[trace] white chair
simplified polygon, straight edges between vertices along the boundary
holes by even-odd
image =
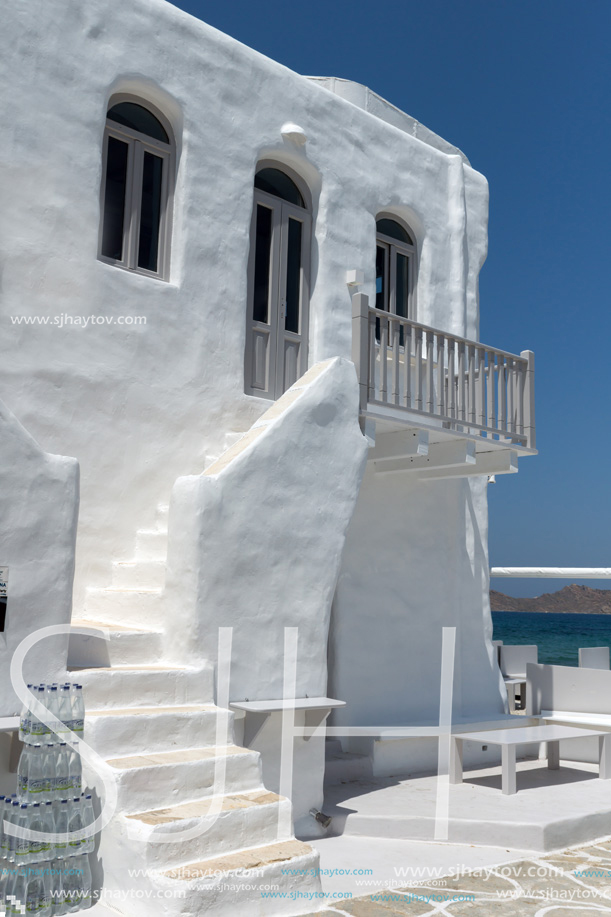
[[[607,670],[611,668],[610,661],[610,650],[609,646],[603,646],[599,647],[593,647],[579,648],[579,667]]]
[[[521,709],[525,709],[527,705],[526,694],[527,687],[526,668],[527,663],[538,663],[538,647],[534,645],[503,645],[499,647],[500,659],[500,666],[507,690],[510,710],[516,711],[516,686],[520,684],[520,703]]]

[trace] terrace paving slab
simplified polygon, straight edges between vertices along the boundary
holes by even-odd
[[[328,899],[327,908],[307,917],[330,917],[334,914],[349,917],[438,917],[591,917],[611,914],[611,837],[599,838],[588,843],[544,854],[497,848],[339,836],[311,842],[321,852],[321,879],[326,892],[351,889],[353,898],[344,900]],[[369,864],[373,878],[365,880],[356,876],[340,875],[350,867],[356,873],[363,873],[365,863]],[[359,894],[359,881],[372,882],[366,894]],[[402,864],[399,877],[389,864],[393,862]],[[421,877],[428,869],[434,870],[429,881]],[[414,874],[411,881],[405,874],[409,869],[409,863]],[[378,868],[384,860],[387,868],[385,872]],[[372,894],[371,890],[377,882],[379,888]]]

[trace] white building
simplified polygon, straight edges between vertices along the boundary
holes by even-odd
[[[314,852],[276,831],[281,801],[263,794],[260,767],[267,790],[278,790],[281,713],[236,713],[235,744],[222,753],[232,804],[205,835],[179,844],[142,842],[157,822],[148,812],[213,796],[218,628],[232,628],[230,702],[272,702],[284,696],[285,628],[298,628],[295,696],[322,710],[297,714],[297,724],[320,722],[327,697],[346,703],[330,720],[337,728],[429,724],[438,721],[442,627],[456,628],[454,716],[478,722],[503,715],[507,700],[490,641],[486,491],[488,475],[517,471],[518,457],[534,452],[533,360],[479,344],[478,276],[487,246],[487,183],[460,151],[364,87],[342,79],[301,77],[162,1],[15,0],[4,19],[0,60],[3,111],[1,140],[3,485],[0,566],[9,568],[7,617],[2,648],[1,715],[11,717],[20,707],[9,678],[10,658],[23,637],[44,626],[85,620],[110,627],[110,641],[75,635],[67,661],[67,637],[52,636],[28,653],[24,671],[38,681],[59,679],[68,666],[81,666],[89,710],[87,739],[118,779],[118,813],[103,833],[98,859],[106,888],[124,886],[126,864],[165,866],[197,862],[252,849],[255,861],[315,860]],[[324,741],[295,739],[293,810],[298,837],[323,831],[309,813],[323,805]],[[370,755],[374,773],[434,769],[436,740],[385,742],[379,738],[344,739],[344,746]],[[226,898],[185,884],[204,912],[235,914]],[[166,817],[176,830],[197,821],[204,809],[195,805]],[[11,783],[9,732],[2,744],[6,787]],[[125,913],[153,913],[150,905],[132,901]],[[177,912],[195,905],[173,900]]]

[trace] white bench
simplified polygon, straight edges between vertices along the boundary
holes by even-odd
[[[609,646],[602,646],[600,647],[591,647],[579,648],[578,652],[579,664],[580,667],[593,668],[603,670],[608,670],[611,668],[610,661],[610,650]]]
[[[611,728],[611,671],[607,670],[579,667],[535,664],[529,663],[527,667],[528,691],[528,714],[538,716],[547,721],[577,723],[582,722],[587,726],[599,724],[604,728]]]
[[[611,671],[607,670],[581,667],[529,664],[527,668],[528,688],[528,714],[538,716],[546,723],[594,729],[611,733]],[[573,749],[573,760],[590,762],[597,761],[597,747],[589,738]]]

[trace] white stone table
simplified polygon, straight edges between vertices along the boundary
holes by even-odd
[[[595,736],[599,736],[599,777],[603,779],[611,779],[611,733],[598,730],[548,724],[508,729],[501,729],[452,735],[450,766],[450,784],[460,784],[463,780],[462,754],[464,741],[472,741],[477,743],[500,746],[502,759],[502,792],[506,795],[516,794],[516,746],[524,744],[546,742],[548,766],[551,770],[559,768],[559,740]]]

